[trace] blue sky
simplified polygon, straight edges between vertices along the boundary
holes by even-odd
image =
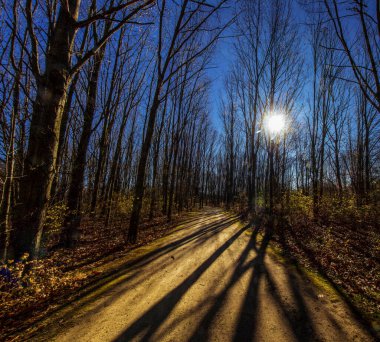
[[[223,37],[218,42],[208,74],[212,81],[212,84],[210,94],[211,118],[215,128],[221,131],[221,125],[219,117],[219,113],[220,103],[224,93],[224,80],[228,73],[231,65],[234,61],[233,43],[235,38],[233,36],[233,27],[230,27],[225,33]],[[292,4],[293,6],[293,15],[296,21],[300,26],[301,37],[306,26],[304,26],[306,19],[304,10],[299,6],[298,2],[294,0]],[[305,54],[308,55],[308,50],[305,48]]]
[[[228,73],[231,65],[234,61],[233,48],[233,41],[235,38],[231,37],[233,32],[233,26],[225,34],[229,38],[220,39],[217,46],[211,66],[214,67],[208,72],[209,77],[213,80],[212,87],[210,94],[211,117],[215,127],[220,131],[221,127],[218,111],[219,113],[221,98],[223,98],[224,79]],[[304,119],[307,114],[309,100],[311,92],[311,82],[308,71],[308,66],[311,66],[311,58],[308,37],[308,28],[306,24],[308,21],[308,15],[304,9],[297,0],[290,0],[293,7],[293,18],[299,26],[300,39],[302,39],[302,54],[304,58],[304,68],[305,75],[302,92],[297,104],[297,108],[302,108],[299,116],[299,120]],[[356,48],[358,42],[355,38],[357,33],[361,31],[356,17],[348,16],[343,20],[344,27],[350,46]],[[365,2],[368,6],[367,10],[374,18],[376,13],[376,1],[371,0]],[[350,3],[346,3],[346,6],[342,5],[340,8],[342,17],[353,12],[347,13],[351,8]]]

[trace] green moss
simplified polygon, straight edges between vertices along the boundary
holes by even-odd
[[[302,266],[295,262],[290,260],[284,255],[283,250],[279,247],[272,244],[268,248],[268,253],[272,256],[279,262],[283,264],[289,265],[296,269],[303,276],[309,280],[314,285],[321,290],[328,294],[329,294],[331,300],[334,301],[340,297],[337,291],[330,282],[326,279],[319,273]]]
[[[306,268],[299,266],[298,267],[302,272],[304,274],[311,280],[313,284],[327,292],[331,295],[336,299],[340,296],[339,295],[338,293],[331,284],[331,283],[318,273],[310,270]]]
[[[288,260],[284,257],[283,252],[279,247],[272,245],[267,248],[267,253],[271,255],[271,256],[275,258],[275,260],[280,262],[284,264],[287,263],[289,264],[289,260]]]

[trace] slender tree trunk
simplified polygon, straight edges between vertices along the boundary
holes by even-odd
[[[335,156],[335,160],[336,174],[338,186],[338,191],[339,201],[342,201],[343,197],[343,190],[341,173],[341,169],[339,157],[339,149],[336,141],[336,145],[334,151]]]
[[[136,182],[134,194],[132,211],[128,233],[127,237],[127,241],[134,244],[137,240],[138,228],[140,218],[140,214],[142,206],[142,202],[144,193],[144,186],[146,169],[146,165],[149,153],[152,138],[154,130],[155,122],[160,103],[159,98],[161,90],[162,84],[162,79],[158,77],[156,89],[153,100],[149,115],[149,119],[145,137],[142,147],[141,152],[138,168]]]
[[[63,246],[70,247],[74,246],[79,238],[78,230],[81,222],[81,201],[84,183],[84,175],[86,164],[86,157],[92,131],[92,124],[95,113],[99,74],[104,54],[104,48],[94,56],[94,62],[93,69],[90,76],[87,97],[86,107],[84,113],[84,122],[81,136],[72,169],[71,176],[71,180],[67,200],[68,214],[65,220],[64,228],[61,235],[61,243]]]
[[[0,260],[6,260],[8,254],[8,250],[10,242],[11,230],[11,210],[13,199],[13,192],[15,165],[15,148],[14,150],[15,142],[16,118],[20,109],[19,102],[21,70],[21,64],[16,72],[13,94],[13,110],[11,120],[9,143],[7,154],[5,175],[6,175],[5,181],[3,187],[2,198],[0,208]]]
[[[122,153],[122,142],[124,134],[125,129],[129,115],[126,107],[124,113],[123,120],[120,127],[117,143],[112,162],[110,173],[108,189],[107,194],[105,200],[105,212],[106,220],[105,224],[107,227],[109,223],[111,210],[113,193],[114,192],[115,184],[120,163],[121,163]]]
[[[100,180],[104,169],[104,162],[106,151],[106,137],[108,129],[107,130],[108,123],[108,119],[109,118],[105,117],[104,122],[102,133],[99,146],[99,156],[97,164],[95,176],[94,181],[94,187],[92,191],[92,198],[91,200],[90,211],[92,215],[95,215],[97,205],[98,201],[98,197],[100,184]]]
[[[172,146],[171,148],[170,155],[168,155],[169,149],[168,144],[169,146],[169,138],[170,137],[166,136],[166,141],[164,151],[163,173],[162,176],[162,184],[163,190],[162,188],[163,196],[162,212],[165,216],[167,213],[168,196],[169,182],[169,176],[170,164],[172,153]]]
[[[63,154],[66,133],[71,106],[74,95],[76,84],[80,74],[76,74],[71,83],[64,109],[63,113],[62,118],[59,136],[58,151],[57,150],[56,170],[57,170],[54,178],[51,190],[51,196],[58,196],[57,200],[63,200],[63,193],[59,194],[58,191],[59,170],[61,166]],[[61,190],[64,191],[64,189]]]
[[[179,144],[177,137],[176,137],[173,142],[174,148],[174,155],[170,179],[170,183],[168,199],[167,218],[169,222],[171,219],[172,211],[173,199],[174,189],[176,178],[177,163],[178,151],[178,142]]]
[[[164,126],[168,97],[166,97],[164,107],[162,114],[160,125],[157,131],[157,135],[155,141],[154,148],[153,163],[152,186],[151,199],[150,203],[149,218],[151,220],[153,219],[156,209],[156,181],[158,170],[158,165],[160,148],[160,144],[162,132]]]
[[[158,138],[155,145],[154,150],[153,161],[152,182],[151,197],[149,215],[149,219],[152,220],[154,216],[155,212],[156,200],[156,183],[157,171],[159,152],[159,138]]]
[[[97,205],[98,201],[101,178],[104,171],[105,165],[105,161],[107,153],[107,147],[109,136],[113,126],[115,115],[111,115],[111,108],[112,98],[114,94],[113,90],[114,90],[117,79],[117,73],[118,63],[120,56],[120,52],[122,40],[122,34],[120,34],[114,65],[112,72],[112,76],[110,86],[110,90],[107,99],[104,112],[103,114],[104,118],[103,128],[99,145],[99,155],[94,181],[94,187],[92,191],[91,201],[90,208],[90,214],[95,215]]]

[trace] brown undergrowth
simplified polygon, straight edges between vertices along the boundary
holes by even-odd
[[[380,331],[380,232],[378,222],[379,213],[377,208],[356,208],[348,201],[335,206],[330,203],[320,208],[320,215],[318,219],[313,219],[310,206],[304,201],[290,199],[290,210],[278,220],[276,227],[273,241],[287,258],[304,267],[316,271],[331,283],[346,300],[354,311],[379,335]]]
[[[342,200],[327,196],[320,202],[318,217],[314,219],[312,200],[311,196],[304,195],[300,192],[294,191],[276,206],[273,222],[275,227],[272,242],[275,250],[280,252],[285,259],[318,274],[330,283],[346,301],[359,318],[369,327],[374,334],[380,337],[380,205],[362,205],[358,207],[354,197],[347,196]],[[243,206],[236,205],[231,210],[257,225],[266,226],[270,220],[263,206],[254,216]]]

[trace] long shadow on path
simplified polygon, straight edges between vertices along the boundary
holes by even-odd
[[[153,335],[164,322],[176,305],[190,288],[217,259],[224,251],[228,249],[231,245],[248,227],[248,226],[242,228],[238,231],[221,246],[209,257],[188,277],[175,288],[166,295],[157,303],[153,306],[131,325],[120,335],[114,340],[115,342],[128,341],[132,340],[144,332],[144,334],[140,341],[149,341]]]
[[[37,325],[41,323],[49,316],[58,315],[60,321],[65,322],[70,320],[77,312],[80,308],[90,304],[97,300],[103,293],[101,289],[105,286],[107,293],[111,292],[120,285],[126,283],[131,280],[140,272],[140,268],[149,264],[162,256],[175,251],[193,242],[202,243],[208,238],[219,233],[221,231],[239,221],[238,216],[226,216],[218,211],[215,211],[202,215],[198,218],[181,224],[181,228],[168,235],[169,242],[147,253],[132,260],[128,260],[117,268],[103,274],[101,279],[95,279],[81,289],[77,296],[69,300],[65,299],[64,304],[58,306],[53,310],[51,310],[45,315],[40,316],[33,324]],[[53,321],[44,326],[45,333],[54,336],[59,331],[55,327],[55,322]],[[108,304],[116,298],[111,295],[107,300]],[[95,297],[91,295],[95,290],[97,294]],[[149,272],[144,275],[149,278]],[[197,230],[196,226],[203,226]],[[187,229],[191,232],[186,234]],[[64,314],[59,313],[63,310]]]

